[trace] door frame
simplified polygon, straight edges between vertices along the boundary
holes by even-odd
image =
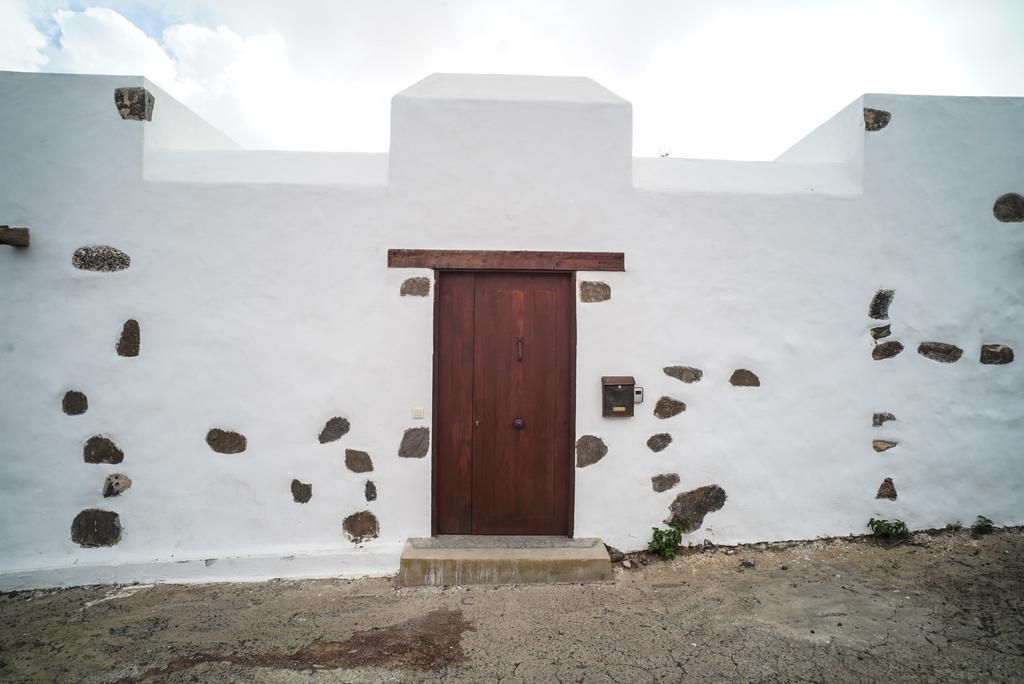
[[[574,534],[575,482],[575,458],[574,449],[576,429],[576,376],[577,354],[576,298],[577,286],[575,271],[543,269],[480,269],[436,268],[434,272],[434,291],[433,314],[431,421],[432,437],[430,441],[431,461],[431,536],[438,536],[437,524],[439,460],[435,448],[438,431],[438,412],[434,410],[438,403],[438,350],[440,322],[440,299],[437,295],[441,279],[445,273],[466,272],[477,274],[487,273],[532,274],[541,274],[559,275],[568,277],[573,295],[573,305],[570,309],[569,332],[570,367],[569,380],[569,396],[568,453],[563,455],[568,473],[567,511],[565,525],[567,536],[572,539]]]
[[[624,252],[566,252],[410,249],[388,249],[388,268],[429,268],[433,270],[434,290],[432,322],[432,360],[431,423],[432,437],[430,441],[431,461],[431,535],[437,536],[437,489],[438,473],[436,448],[437,422],[438,372],[439,300],[437,293],[440,280],[445,272],[541,272],[567,275],[571,280],[573,303],[569,324],[570,336],[569,441],[570,448],[565,456],[565,466],[569,471],[569,484],[566,527],[568,537],[574,537],[575,499],[575,470],[577,362],[577,314],[578,300],[577,271],[625,271]]]

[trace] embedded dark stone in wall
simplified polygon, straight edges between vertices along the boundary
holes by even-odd
[[[140,328],[138,322],[133,319],[129,319],[124,324],[116,347],[117,355],[124,357],[134,357],[138,356],[140,347]]]
[[[939,342],[922,342],[918,348],[918,353],[930,359],[944,363],[952,363],[958,361],[962,355],[962,349],[951,344]]]
[[[611,287],[606,283],[598,281],[581,281],[580,286],[580,294],[582,303],[595,303],[609,300],[611,296]]]
[[[981,347],[980,361],[982,364],[997,365],[1007,364],[1013,362],[1014,358],[1014,351],[1008,346],[1000,344],[986,344]]]
[[[115,89],[114,94],[115,105],[122,119],[128,120],[151,121],[156,99],[149,91],[142,87],[123,87]]]
[[[405,430],[399,449],[398,457],[409,458],[421,458],[427,455],[429,448],[429,428],[425,427],[418,427],[416,428],[410,428]]]
[[[714,484],[705,486],[677,495],[669,508],[670,516],[665,520],[666,524],[680,526],[684,532],[691,532],[700,528],[703,524],[704,518],[707,514],[721,509],[725,504],[727,497],[725,491],[719,486]]]
[[[583,435],[576,441],[576,467],[582,468],[598,462],[607,454],[608,449],[603,440],[598,437],[591,435]]]
[[[899,341],[888,341],[876,345],[872,351],[872,358],[875,360],[882,360],[894,357],[903,351],[904,347]]]
[[[102,436],[97,435],[88,439],[83,450],[83,458],[86,463],[100,463],[117,464],[123,461],[124,455],[114,442],[107,438]]]
[[[888,325],[879,326],[871,328],[871,336],[875,339],[881,339],[887,337],[891,335],[891,324],[886,324]]]
[[[672,398],[667,396],[661,396],[657,402],[654,409],[654,415],[661,419],[666,419],[679,414],[686,410],[686,406],[684,402]]]
[[[357,544],[369,539],[378,537],[379,533],[379,524],[377,518],[369,511],[361,511],[345,518],[343,522],[343,530],[350,540]]]
[[[891,119],[891,113],[887,111],[883,110],[868,108],[864,108],[863,117],[864,115],[865,130],[870,131],[877,131],[886,127],[889,123]]]
[[[756,387],[760,387],[760,381],[757,375],[749,370],[745,369],[736,369],[730,378],[730,382],[733,386]]]
[[[371,457],[367,452],[351,449],[346,449],[345,454],[345,465],[350,471],[358,473],[369,472],[373,470],[373,465]]]
[[[83,270],[102,272],[115,272],[127,269],[130,265],[130,257],[119,249],[105,245],[95,245],[77,248],[73,254],[72,265],[76,268]]]
[[[877,412],[873,414],[872,423],[873,427],[878,427],[882,426],[885,422],[890,421],[896,420],[894,414],[887,412]]]
[[[430,289],[430,279],[426,277],[414,277],[406,279],[401,285],[400,290],[400,296],[428,296]]]
[[[341,417],[333,417],[327,421],[324,427],[318,437],[319,443],[323,444],[337,440],[349,432],[350,426],[348,419]]]
[[[993,208],[993,213],[996,219],[1002,222],[1024,222],[1024,196],[1017,193],[1007,193],[1000,196],[995,202]]]
[[[663,368],[664,373],[669,376],[680,380],[685,383],[692,383],[699,382],[702,378],[703,370],[687,366],[670,366]]]
[[[132,480],[125,475],[120,473],[108,475],[105,480],[102,495],[106,498],[118,496],[132,486]]]
[[[672,441],[672,436],[668,433],[660,433],[651,436],[647,441],[647,445],[653,452],[660,452],[669,446]]]
[[[91,548],[116,545],[121,539],[122,530],[118,513],[96,509],[87,509],[82,511],[74,518],[71,528],[72,541],[85,548]]]
[[[877,491],[876,498],[880,499],[897,500],[897,492],[893,482],[892,478],[885,478]]]
[[[306,503],[310,501],[312,494],[312,484],[303,483],[297,479],[293,479],[291,483],[291,492],[295,503]]]
[[[875,294],[869,306],[869,317],[873,319],[888,319],[889,315],[888,310],[894,298],[894,290],[879,289]]]
[[[80,391],[70,390],[64,396],[62,400],[62,408],[64,413],[68,415],[80,415],[85,413],[88,408],[88,400],[86,395]]]
[[[229,454],[241,453],[246,450],[247,444],[246,437],[240,433],[214,428],[209,431],[206,437],[206,440],[211,449],[218,453]]]
[[[668,490],[676,486],[680,481],[679,475],[674,473],[667,473],[658,475],[651,477],[653,490],[660,493]]]
[[[377,490],[374,481],[367,481],[364,487],[364,491],[365,501],[370,502],[376,500],[377,496]]]
[[[0,225],[0,245],[7,245],[18,248],[26,248],[30,246],[30,232],[28,228],[24,227],[12,227],[5,225]]]
[[[882,452],[897,446],[897,442],[892,441],[888,440],[879,440],[873,440],[872,444],[873,448],[876,452]]]

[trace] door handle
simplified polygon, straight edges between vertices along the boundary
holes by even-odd
[[[525,421],[520,417],[518,417],[513,420],[512,424],[515,429],[520,430],[525,426]]]

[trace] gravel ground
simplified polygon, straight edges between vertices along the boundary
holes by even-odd
[[[0,681],[91,682],[300,682],[541,681],[546,682],[751,681],[1023,681],[1024,669],[1024,531],[1015,528],[974,540],[966,531],[918,534],[903,544],[889,546],[858,538],[700,550],[668,562],[631,555],[635,570],[617,569],[615,584],[397,590],[390,579],[277,581],[255,584],[173,585],[81,588],[4,594],[0,599]]]

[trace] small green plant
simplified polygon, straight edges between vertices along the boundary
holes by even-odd
[[[897,540],[904,539],[909,536],[909,530],[906,524],[902,521],[898,519],[892,520],[870,518],[867,525],[876,539],[893,540]]]
[[[688,516],[682,516],[673,520],[668,529],[652,528],[652,538],[647,547],[648,552],[670,560],[675,558],[677,551],[681,544],[683,531],[689,526],[690,522]]]
[[[971,534],[976,537],[987,535],[994,531],[995,527],[993,521],[985,516],[979,515],[971,526]]]

